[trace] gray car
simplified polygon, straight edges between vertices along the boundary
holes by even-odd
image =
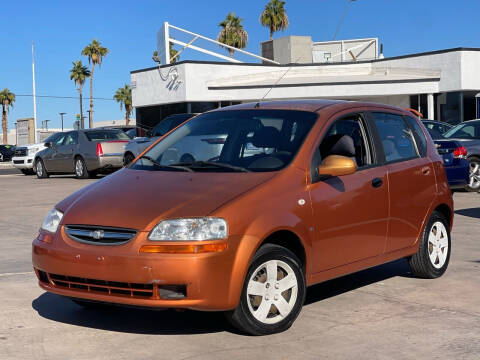
[[[456,141],[466,148],[467,154],[467,158],[470,164],[470,168],[469,183],[466,190],[473,191],[480,191],[480,119],[477,119],[464,122],[447,131],[444,135],[445,138]]]
[[[52,174],[75,174],[77,178],[86,178],[95,176],[98,173],[109,173],[123,166],[123,155],[125,146],[130,139],[123,131],[110,129],[91,129],[87,130],[78,130],[62,133],[51,142],[45,144],[46,148],[35,155],[34,163],[35,169],[38,178],[45,178]]]

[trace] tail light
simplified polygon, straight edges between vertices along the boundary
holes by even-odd
[[[467,151],[465,147],[463,146],[461,146],[454,149],[454,158],[466,158],[467,156]]]
[[[96,148],[96,153],[97,157],[99,157],[103,155],[103,149],[101,143],[97,143]]]

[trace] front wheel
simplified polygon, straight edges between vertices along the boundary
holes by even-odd
[[[451,249],[451,240],[448,222],[441,213],[435,211],[431,216],[424,230],[422,238],[419,245],[419,249],[416,254],[409,258],[409,263],[412,273],[417,277],[433,279],[441,276],[447,269],[450,257]]]
[[[238,306],[232,311],[226,314],[229,321],[240,330],[251,335],[266,335],[285,331],[291,326],[299,314],[305,300],[306,288],[305,276],[297,256],[287,249],[278,245],[268,244],[261,247],[255,255],[249,267]]]
[[[125,166],[126,166],[130,164],[135,158],[135,157],[132,153],[128,152],[124,155],[123,164]]]
[[[39,159],[35,162],[35,166],[37,178],[42,179],[50,177],[46,169],[42,160],[40,159]]]
[[[469,182],[466,188],[467,191],[476,192],[480,191],[480,158],[476,157],[477,156],[473,156],[468,159],[469,161],[470,166],[469,177]]]

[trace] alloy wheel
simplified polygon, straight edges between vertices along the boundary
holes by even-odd
[[[286,318],[291,312],[296,303],[298,292],[298,281],[294,271],[287,263],[279,260],[270,260],[257,267],[250,278],[248,283],[246,292],[248,308],[255,319],[265,324],[274,324],[279,322]]]
[[[43,166],[41,161],[39,161],[41,160],[37,161],[36,166],[36,170],[38,177],[43,177]]]
[[[83,164],[82,160],[78,159],[77,159],[75,163],[75,170],[77,177],[82,177],[83,175],[84,167],[83,169]]]
[[[479,162],[475,160],[471,160],[470,163],[469,183],[469,187],[473,190],[479,190],[480,188],[480,162]]]
[[[433,266],[437,269],[442,268],[446,261],[448,254],[449,249],[448,240],[448,236],[447,231],[443,223],[437,220],[432,226],[428,238],[428,255],[431,262]]]

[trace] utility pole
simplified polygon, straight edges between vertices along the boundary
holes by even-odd
[[[67,113],[63,112],[58,113],[60,114],[61,118],[61,127],[63,133],[64,130],[64,115]]]
[[[345,17],[350,4],[351,3],[357,0],[347,0],[347,2],[343,12],[342,17],[341,17],[336,29],[335,33],[332,40],[335,40],[337,36],[340,29],[341,25],[342,24]]]
[[[33,107],[34,127],[34,140],[36,144],[38,142],[37,127],[37,122],[36,101],[36,94],[35,73],[34,52],[34,43],[32,39],[32,72],[33,92]]]
[[[89,115],[89,119],[91,119],[91,113],[94,111],[88,110],[87,111]],[[93,123],[92,121],[92,125],[93,127]]]

